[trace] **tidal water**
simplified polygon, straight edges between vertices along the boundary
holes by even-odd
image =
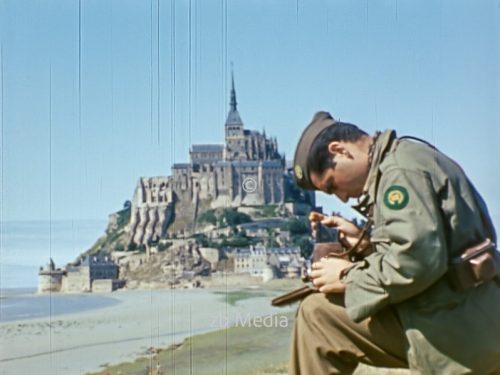
[[[16,288],[36,288],[37,284],[39,267],[48,263],[52,257],[57,267],[63,267],[91,247],[98,237],[103,236],[106,226],[106,222],[101,220],[83,220],[79,221],[73,220],[59,221],[34,221],[0,222],[0,295],[5,289]]]
[[[59,294],[55,293],[51,294],[38,295],[34,294],[35,289],[8,289],[0,298],[0,322],[4,322],[16,320],[23,320],[39,318],[44,318],[50,316],[56,316],[64,314],[81,312],[111,306],[119,303],[118,299],[94,294]]]

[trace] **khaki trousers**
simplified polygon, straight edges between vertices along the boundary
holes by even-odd
[[[406,340],[402,327],[396,314],[391,308],[387,308],[370,318],[356,324],[347,317],[343,300],[343,295],[326,295],[322,293],[315,293],[303,300],[298,309],[293,331],[289,369],[289,375],[351,374],[355,369],[360,361],[373,366],[407,368],[406,355]]]

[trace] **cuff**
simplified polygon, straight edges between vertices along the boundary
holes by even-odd
[[[345,284],[349,283],[349,272],[354,269],[361,269],[365,267],[366,266],[366,262],[367,261],[363,260],[352,264],[351,266],[345,268],[340,272],[339,279],[343,284]]]

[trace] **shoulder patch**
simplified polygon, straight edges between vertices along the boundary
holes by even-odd
[[[298,180],[302,180],[303,176],[303,171],[300,165],[295,165],[294,170],[295,176],[296,176]]]
[[[407,189],[401,186],[397,185],[392,185],[385,191],[384,196],[384,203],[389,209],[399,210],[403,208],[408,204],[409,200],[409,195]]]

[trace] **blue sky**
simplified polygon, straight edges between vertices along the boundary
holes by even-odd
[[[222,143],[229,98],[231,67],[233,61],[240,114],[247,128],[262,130],[278,139],[280,149],[291,159],[299,134],[317,110],[329,110],[334,117],[355,123],[371,133],[378,129],[395,128],[399,133],[426,138],[461,164],[488,203],[498,227],[500,216],[500,1],[408,1],[386,0],[377,1],[193,0],[189,1],[141,0],[58,0],[33,1],[0,0],[1,66],[1,220],[100,219],[121,208],[124,201],[131,198],[139,176],[169,175],[171,163],[187,161],[189,143]],[[338,200],[322,196],[318,200],[329,209],[338,209]]]

